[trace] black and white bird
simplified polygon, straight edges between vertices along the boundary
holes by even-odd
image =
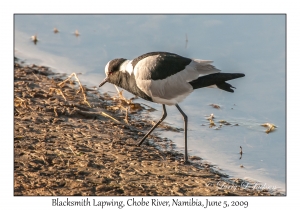
[[[233,87],[225,81],[246,76],[241,73],[220,73],[220,70],[215,68],[210,60],[190,59],[173,53],[165,52],[151,52],[142,55],[132,60],[121,58],[114,59],[108,62],[105,68],[106,77],[99,87],[108,82],[118,86],[126,90],[139,97],[152,102],[162,104],[163,110],[163,114],[161,118],[151,129],[136,145],[140,146],[150,133],[166,118],[167,114],[165,105],[175,105],[184,118],[185,143],[185,149],[184,162],[188,162],[187,145],[187,127],[188,117],[181,109],[178,104],[196,89],[206,87],[215,87],[230,92],[234,92]]]

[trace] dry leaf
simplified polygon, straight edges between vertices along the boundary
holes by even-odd
[[[274,124],[270,123],[265,123],[261,125],[261,126],[269,128],[265,131],[267,134],[268,134],[273,131],[276,129],[274,128],[277,128]]]
[[[220,109],[220,106],[216,104],[210,104],[210,106],[214,107],[212,108]]]

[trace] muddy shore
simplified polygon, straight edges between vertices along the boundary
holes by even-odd
[[[137,104],[122,99],[122,94],[118,99],[105,94],[100,94],[99,91],[82,86],[73,77],[65,83],[66,75],[54,73],[47,67],[33,65],[27,66],[16,61],[14,68],[14,195],[20,195],[71,196],[75,195],[90,196],[94,195],[111,196],[211,196],[234,195],[246,196],[275,195],[265,190],[253,189],[240,179],[228,179],[227,175],[214,170],[210,165],[202,163],[200,157],[190,157],[191,164],[183,165],[183,154],[175,151],[173,143],[154,134],[149,137],[142,146],[138,147],[136,143],[152,125],[151,120],[140,117],[141,107]]]

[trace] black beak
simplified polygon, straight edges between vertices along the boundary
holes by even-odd
[[[107,76],[100,84],[99,87],[103,86],[106,82],[107,82],[108,78]]]

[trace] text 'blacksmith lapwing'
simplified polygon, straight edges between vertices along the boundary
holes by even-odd
[[[233,87],[225,81],[246,76],[241,73],[222,73],[212,65],[211,66],[212,61],[186,58],[173,53],[163,52],[151,52],[142,55],[132,60],[128,60],[123,58],[114,59],[108,62],[105,68],[106,77],[99,87],[109,82],[126,90],[137,96],[149,101],[162,104],[163,108],[163,114],[161,118],[142,139],[138,142],[138,146],[140,146],[150,133],[166,118],[167,114],[165,105],[175,105],[184,118],[185,143],[185,150],[184,161],[188,162],[187,147],[187,126],[188,118],[178,105],[181,101],[191,93],[195,89],[206,87],[215,87],[230,92],[234,92]]]

